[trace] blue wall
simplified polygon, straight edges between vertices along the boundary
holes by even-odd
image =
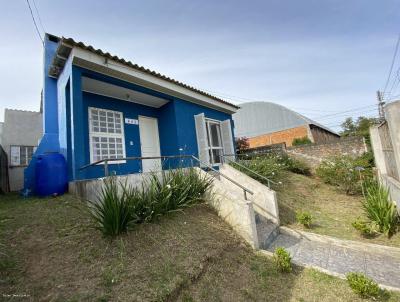
[[[82,127],[85,144],[85,151],[83,155],[86,163],[90,162],[89,134],[88,115],[88,107],[94,107],[122,112],[124,118],[138,119],[139,115],[158,118],[158,112],[156,108],[149,107],[129,102],[84,92],[83,94],[84,112]],[[137,157],[141,156],[139,129],[138,125],[127,124],[123,123],[125,138],[125,148],[127,157]],[[134,161],[130,160],[125,164],[109,164],[109,169],[110,173],[123,174],[134,173],[141,170],[141,163],[138,161]],[[84,177],[89,178],[104,176],[104,169],[103,164],[86,169]]]
[[[87,70],[73,65],[72,75],[73,91],[73,99],[71,103],[71,111],[73,124],[71,128],[72,140],[72,162],[68,159],[68,164],[72,172],[71,179],[83,179],[100,177],[104,176],[104,165],[93,166],[80,171],[82,166],[90,163],[88,112],[88,107],[94,107],[123,112],[123,117],[137,119],[139,115],[158,118],[161,155],[178,155],[182,154],[198,156],[197,144],[194,119],[194,115],[204,113],[206,117],[221,120],[231,119],[231,115],[153,91],[140,86],[134,85]],[[170,101],[160,108],[154,108],[138,104],[81,91],[81,76],[89,77],[161,97]],[[126,156],[141,156],[139,129],[139,125],[124,124]],[[129,161],[125,164],[115,164],[109,165],[109,171],[118,175],[130,173],[136,173],[141,171],[141,161]],[[182,163],[178,160],[165,160],[164,167],[175,167]]]
[[[194,115],[204,113],[206,118],[209,118],[221,121],[231,119],[231,115],[226,113],[222,112],[189,102],[179,99],[174,99],[175,106],[176,120],[177,124],[178,134],[178,142],[179,148],[183,148],[183,153],[186,154],[198,156],[197,138],[196,135]]]
[[[43,112],[46,114],[43,114],[43,127],[44,133],[58,133],[58,120],[57,97],[57,79],[48,76],[49,68],[53,60],[58,44],[57,42],[51,41],[46,34],[44,45],[44,68],[43,73],[44,78],[43,97]]]
[[[67,61],[63,71],[58,80],[48,76],[48,72],[58,44],[46,35],[44,47],[44,56],[43,119],[44,134],[32,161],[25,171],[25,186],[26,192],[34,192],[35,177],[35,157],[46,152],[61,152],[67,159],[69,180],[75,180],[100,177],[104,176],[104,166],[100,165],[83,170],[79,168],[90,163],[89,133],[88,122],[88,107],[96,107],[123,112],[124,118],[138,119],[139,115],[158,118],[161,155],[178,155],[182,154],[198,156],[197,144],[194,119],[194,115],[204,113],[206,117],[221,120],[231,119],[231,115],[185,101],[147,88],[110,77],[73,65],[71,61]],[[82,76],[88,77],[162,98],[169,102],[160,108],[154,108],[85,92],[82,91]],[[139,125],[124,124],[126,156],[141,156],[139,130]],[[141,171],[141,163],[137,161],[129,161],[125,164],[109,164],[109,171],[118,174],[136,173]],[[175,167],[183,163],[178,160],[165,160],[164,167]]]
[[[58,121],[58,109],[57,86],[57,79],[49,77],[48,73],[50,65],[53,59],[58,43],[50,40],[48,35],[45,35],[43,62],[43,109],[43,136],[28,166],[24,171],[24,194],[27,195],[34,194],[35,190],[35,182],[36,160],[38,155],[50,152],[59,152]]]

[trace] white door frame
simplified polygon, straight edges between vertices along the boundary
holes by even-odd
[[[138,117],[139,125],[140,147],[141,145],[141,155],[142,157],[151,156],[159,156],[161,155],[160,146],[159,131],[158,124],[158,119],[153,117],[143,116],[139,115]],[[156,133],[152,134],[155,135],[155,139],[156,145],[154,146],[154,150],[153,150],[155,154],[150,155],[146,155],[143,149],[142,141],[145,134],[143,132],[143,123],[140,122],[144,120],[144,119],[151,120],[155,121],[155,125]],[[161,170],[161,159],[150,159],[146,160],[142,160],[142,173],[154,171]]]

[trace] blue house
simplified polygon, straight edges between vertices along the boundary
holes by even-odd
[[[167,160],[162,158],[138,160],[127,160],[126,157],[154,157],[184,155],[194,155],[204,163],[218,165],[222,160],[221,155],[234,153],[232,114],[236,112],[238,107],[221,99],[153,71],[70,38],[61,38],[46,33],[44,46],[43,135],[35,155],[51,152],[61,152],[67,161],[69,181],[104,177],[104,162],[83,168],[88,165],[106,159],[112,159],[108,164],[109,173],[120,175],[147,172],[162,168],[172,168],[182,164],[182,160]],[[25,171],[25,188],[34,191],[35,159]]]

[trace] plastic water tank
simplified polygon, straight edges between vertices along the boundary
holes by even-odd
[[[37,157],[36,165],[35,190],[37,195],[42,196],[56,195],[60,195],[66,192],[68,185],[67,168],[66,161],[63,155],[59,153],[45,153]]]

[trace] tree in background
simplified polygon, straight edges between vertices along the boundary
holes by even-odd
[[[351,117],[347,118],[346,119],[341,125],[343,131],[340,132],[340,135],[345,137],[348,136],[360,136],[364,137],[369,147],[370,143],[370,138],[369,129],[370,127],[378,122],[378,118],[371,118],[360,116],[360,118],[359,116],[355,122]]]
[[[351,136],[359,136],[364,137],[367,147],[369,151],[365,153],[362,157],[369,162],[371,166],[374,166],[374,158],[373,154],[371,150],[371,143],[369,129],[371,126],[378,123],[378,118],[371,118],[360,116],[355,122],[351,117],[347,118],[341,125],[343,131],[340,132],[340,135],[344,137]]]
[[[239,137],[241,138],[236,138],[235,141],[237,153],[242,153],[247,150],[249,149],[249,145],[248,138],[246,137]]]

